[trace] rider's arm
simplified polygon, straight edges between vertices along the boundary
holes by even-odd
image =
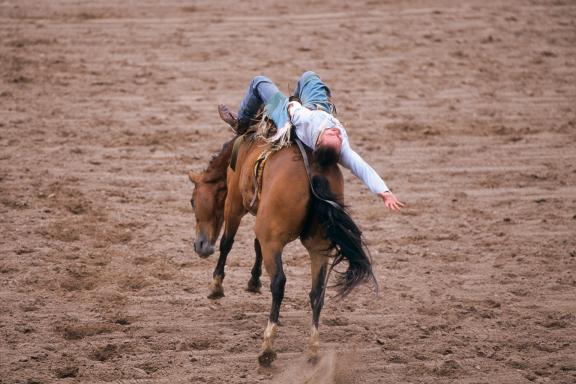
[[[359,155],[351,148],[347,139],[342,141],[342,145],[339,163],[347,168],[367,186],[373,193],[378,194],[385,192],[389,192],[389,189],[383,180],[369,164],[364,161],[360,155]]]
[[[378,194],[384,192],[388,192],[389,190],[385,183],[372,167],[365,162],[356,152],[351,149],[347,138],[345,138],[342,143],[340,158],[340,164],[347,168],[365,184],[373,193]],[[297,132],[307,133],[306,128],[308,129],[310,137],[313,130],[310,124],[310,116],[312,112],[308,109],[304,107],[297,101],[291,101],[288,105],[288,110],[292,123],[297,127]],[[304,142],[312,148],[314,148],[315,142],[309,143]],[[303,134],[302,136],[307,136]]]
[[[353,174],[363,181],[366,186],[374,193],[378,195],[383,201],[387,208],[397,211],[404,207],[404,203],[400,202],[392,192],[388,188],[385,183],[372,167],[365,162],[356,152],[351,149],[348,141],[346,138],[342,144],[340,160],[340,164],[349,169],[350,169]]]

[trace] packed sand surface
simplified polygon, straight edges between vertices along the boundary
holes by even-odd
[[[576,2],[568,0],[455,1],[219,1],[3,0],[0,6],[0,383],[358,383],[576,383]],[[254,258],[252,216],[244,219],[228,261],[224,299],[206,299],[217,254],[202,260],[193,251],[195,221],[190,203],[192,188],[186,172],[203,170],[233,132],[217,117],[218,102],[236,109],[251,77],[261,74],[273,78],[285,94],[292,91],[301,72],[314,69],[329,86],[353,147],[374,166],[407,208],[393,214],[345,169],[346,199],[370,249],[380,289],[377,296],[365,286],[339,302],[330,289],[321,320],[322,359],[314,366],[305,359],[311,320],[309,258],[300,242],[287,245],[283,257],[287,281],[277,342],[278,359],[268,368],[259,368],[257,358],[271,303],[266,273],[260,295],[244,291]]]

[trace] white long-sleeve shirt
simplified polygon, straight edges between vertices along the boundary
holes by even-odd
[[[294,101],[289,104],[289,109],[291,121],[295,128],[296,134],[301,141],[310,148],[314,150],[319,136],[327,128],[339,128],[342,139],[342,143],[339,161],[341,165],[348,169],[357,177],[375,194],[388,191],[389,189],[385,183],[375,170],[358,155],[350,146],[346,131],[342,124],[332,115],[322,110],[310,110],[299,103]]]

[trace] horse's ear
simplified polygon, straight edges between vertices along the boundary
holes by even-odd
[[[188,176],[191,182],[192,182],[195,184],[199,183],[201,179],[201,175],[193,172],[191,171],[189,171],[188,174]]]

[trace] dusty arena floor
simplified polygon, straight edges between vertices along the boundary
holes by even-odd
[[[302,383],[575,383],[576,376],[576,4],[571,0],[453,1],[304,1],[138,1],[4,0],[0,6],[0,383]],[[407,208],[402,213],[391,213],[346,170],[346,199],[369,244],[380,288],[378,297],[363,287],[341,302],[328,298],[321,322],[322,359],[315,367],[304,359],[310,321],[308,294],[310,287],[308,255],[299,243],[289,245],[284,255],[287,284],[277,345],[279,356],[270,369],[259,368],[256,360],[271,301],[267,288],[255,295],[244,291],[253,260],[251,217],[245,217],[229,260],[223,300],[206,299],[216,256],[202,261],[193,251],[194,217],[189,203],[192,187],[185,173],[189,170],[201,171],[231,133],[216,115],[216,104],[225,103],[236,109],[250,77],[261,73],[274,79],[285,93],[291,91],[300,73],[314,69],[332,88],[335,102],[355,148],[376,168]]]

